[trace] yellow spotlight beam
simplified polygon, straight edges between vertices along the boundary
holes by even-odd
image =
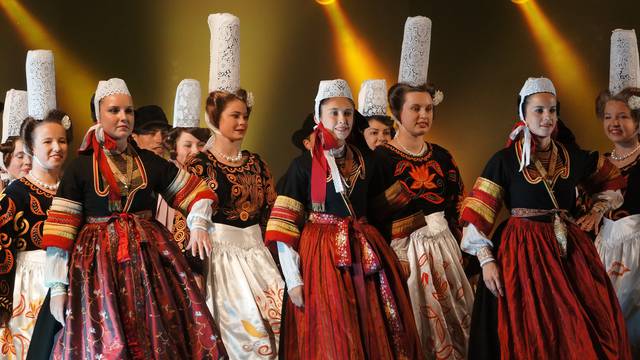
[[[367,45],[366,40],[359,36],[353,25],[349,21],[339,1],[333,0],[315,0],[324,7],[323,8],[329,20],[334,37],[336,56],[338,61],[347,81],[357,90],[362,81],[369,79],[387,79],[388,83],[392,78],[388,74],[384,66],[381,65],[374,54]]]
[[[560,90],[558,95],[561,102],[566,103],[571,116],[583,122],[594,117],[592,105],[597,92],[591,79],[586,66],[579,55],[562,35],[534,0],[524,1],[519,0],[517,5],[524,17],[542,56],[545,66],[548,70],[551,78]],[[583,135],[589,135],[584,127],[574,127],[575,132],[583,132]]]
[[[28,48],[35,49],[51,49],[54,54],[56,70],[56,81],[59,95],[61,92],[63,96],[58,96],[58,107],[69,113],[74,120],[82,120],[83,125],[88,125],[90,121],[89,99],[97,84],[97,78],[53,37],[46,29],[44,25],[35,17],[19,2],[15,0],[0,0],[0,7],[14,26],[19,35]],[[86,127],[75,121],[74,128],[78,135],[82,135]]]

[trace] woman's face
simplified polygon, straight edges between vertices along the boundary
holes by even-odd
[[[525,113],[525,121],[532,133],[541,138],[546,138],[551,136],[557,124],[557,101],[555,95],[548,93],[538,93],[529,96],[526,102]]]
[[[324,101],[321,106],[321,110],[320,119],[325,129],[332,133],[339,142],[344,142],[350,134],[352,128],[354,116],[354,107],[353,103],[350,99],[343,97],[336,97],[334,98],[330,98]]]
[[[401,110],[400,117],[400,125],[413,136],[424,136],[431,128],[433,120],[433,100],[431,96],[428,92],[415,92],[407,92],[404,97],[404,103]]]
[[[33,166],[42,168],[45,170],[57,170],[61,168],[66,159],[68,147],[66,132],[61,124],[48,122],[37,126],[33,132],[33,156],[38,158],[33,160]]]
[[[14,143],[14,150],[12,154],[11,159],[7,167],[7,171],[11,176],[13,178],[19,178],[24,176],[28,173],[31,168],[31,158],[24,151],[24,144],[21,139],[17,139]]]
[[[99,104],[100,118],[98,121],[102,126],[106,134],[108,135],[116,141],[126,139],[130,136],[134,126],[134,111],[132,99],[131,95],[121,94],[114,94],[103,98]]]
[[[176,158],[177,162],[181,165],[185,164],[187,158],[191,155],[197,154],[204,148],[205,143],[201,141],[191,134],[185,131],[182,131],[176,140]]]
[[[632,118],[630,108],[624,102],[616,100],[611,100],[606,103],[603,118],[603,125],[606,136],[614,143],[627,143],[634,140],[638,135],[638,123]]]
[[[222,135],[230,141],[239,141],[243,140],[248,129],[249,121],[249,115],[247,107],[244,101],[237,99],[233,99],[227,103],[225,108],[220,115],[219,130]]]
[[[375,118],[368,121],[369,127],[365,129],[363,134],[367,144],[370,149],[373,150],[378,146],[386,143],[391,140],[391,128]]]

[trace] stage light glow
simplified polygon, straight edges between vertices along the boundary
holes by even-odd
[[[321,5],[328,5],[336,2],[336,0],[316,0],[317,3]]]
[[[530,1],[531,0],[511,0],[512,3],[519,4],[524,4]]]
[[[74,135],[76,139],[81,138],[86,128],[90,125],[90,114],[88,103],[97,83],[97,78],[91,74],[85,65],[80,62],[68,51],[49,33],[44,25],[21,3],[15,0],[0,0],[0,8],[6,15],[20,37],[29,49],[48,49],[53,51],[56,70],[57,103],[59,108],[67,112],[74,121]]]
[[[597,128],[597,122],[585,120],[594,118],[593,104],[597,91],[585,64],[578,53],[560,32],[535,1],[529,1],[518,6],[522,13],[542,57],[543,62],[548,70],[551,80],[557,85],[559,101],[566,105],[564,114],[570,113],[568,117],[581,121],[580,126],[573,127],[579,138],[585,138],[593,135]]]
[[[384,66],[380,64],[372,50],[367,45],[367,41],[358,34],[339,2],[333,1],[322,8],[329,19],[334,39],[335,55],[344,74],[345,79],[349,82],[354,90],[358,89],[362,81],[369,79],[386,79],[389,83],[392,79],[388,75]]]

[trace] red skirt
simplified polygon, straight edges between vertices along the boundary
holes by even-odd
[[[53,359],[218,359],[224,352],[214,321],[198,288],[187,262],[168,232],[157,223],[131,214],[124,214],[108,218],[89,218],[81,230],[71,252],[66,323],[53,349]]]
[[[400,274],[397,257],[376,229],[365,223],[354,224],[349,218],[340,218],[326,214],[312,214],[311,219],[304,227],[299,244],[304,291],[304,308],[297,308],[289,299],[285,316],[285,334],[284,359],[418,359],[423,358],[405,281]]]
[[[497,257],[503,276],[505,296],[500,298],[498,304],[498,332],[501,359],[631,359],[624,320],[617,298],[591,239],[574,224],[568,224],[568,243],[567,256],[563,259],[554,232],[553,223],[511,217],[504,229]]]

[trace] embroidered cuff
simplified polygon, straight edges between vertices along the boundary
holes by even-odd
[[[495,261],[491,248],[492,247],[486,246],[484,246],[477,250],[476,255],[480,264],[481,268],[484,264]]]
[[[299,254],[285,243],[281,242],[277,242],[278,255],[287,287],[290,290],[298,286],[303,285],[303,281],[299,270],[300,262]]]
[[[68,252],[57,247],[50,246],[46,249],[45,272],[44,285],[48,288],[52,288],[57,285],[61,285],[63,286],[68,285]]]
[[[50,289],[51,297],[61,296],[62,295],[66,295],[67,293],[67,286],[61,283],[56,283],[52,285]]]

